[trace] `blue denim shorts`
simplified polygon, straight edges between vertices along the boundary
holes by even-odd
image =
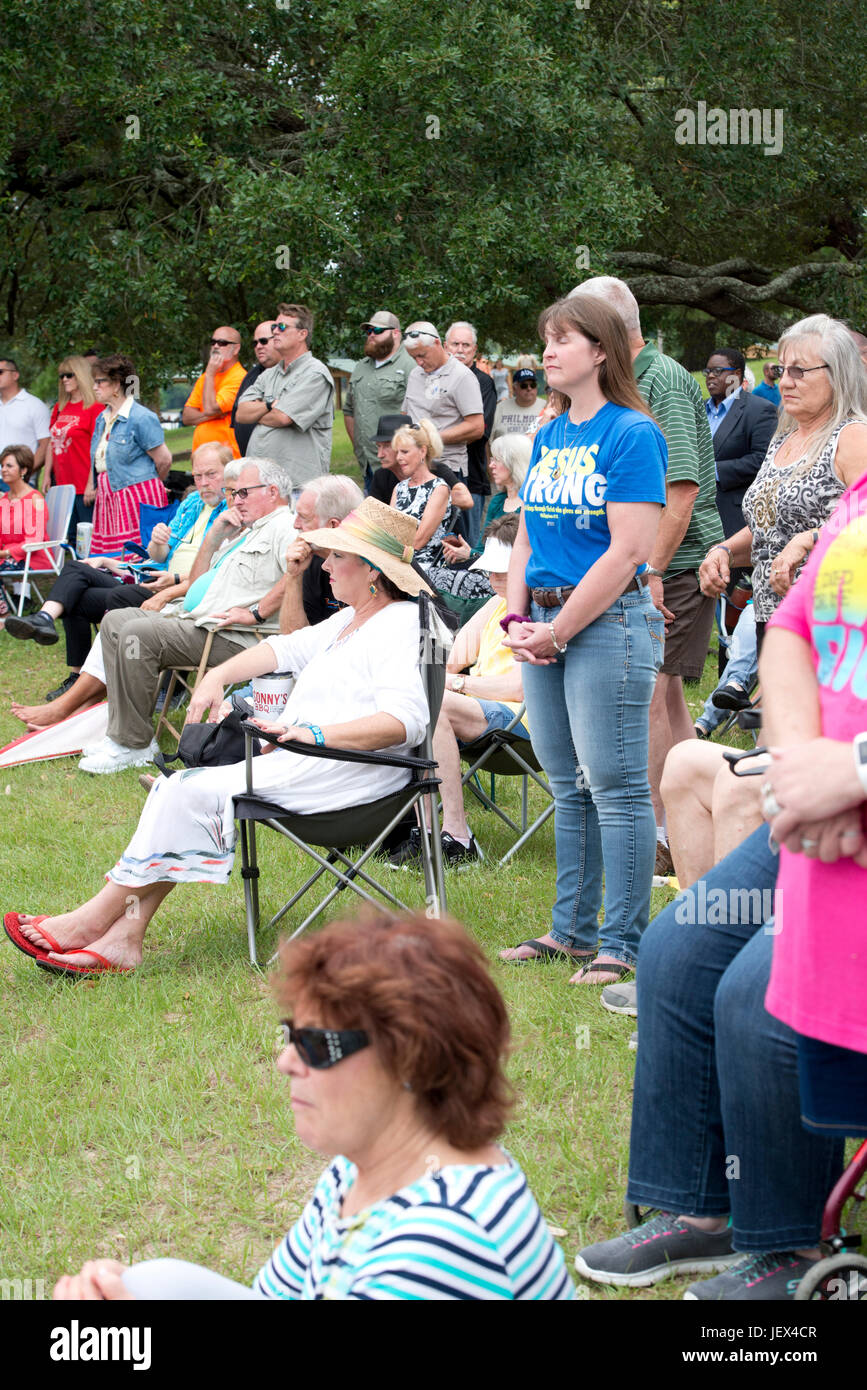
[[[494,701],[481,699],[475,697],[487,722],[485,733],[494,730],[504,730],[511,724],[515,716],[514,712],[505,704]],[[529,739],[529,735],[523,723],[516,725],[513,734]]]

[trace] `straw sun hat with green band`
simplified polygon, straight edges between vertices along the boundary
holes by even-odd
[[[406,594],[416,597],[422,592],[433,595],[432,588],[412,564],[417,523],[413,518],[369,496],[335,528],[321,529],[302,533],[302,538],[314,548],[356,554],[380,571]]]

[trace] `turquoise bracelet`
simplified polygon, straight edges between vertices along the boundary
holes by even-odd
[[[298,727],[307,727],[312,733],[317,746],[325,746],[325,739],[321,728],[311,723],[305,721],[304,723],[299,722]]]

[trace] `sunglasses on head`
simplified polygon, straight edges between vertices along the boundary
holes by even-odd
[[[432,341],[436,341],[436,337],[428,331],[422,330],[410,330],[404,335],[408,339],[418,339],[423,337],[431,340]]]
[[[370,324],[363,324],[361,327],[361,331],[366,335],[377,335],[394,330],[389,326],[378,326]]]
[[[211,346],[218,346],[222,347],[231,345],[234,346],[238,345],[232,340],[227,340],[219,338],[212,338],[210,341]]]
[[[270,344],[273,334],[261,337],[254,337],[253,340],[254,345],[265,345]]]
[[[370,1045],[370,1040],[366,1032],[359,1030],[334,1030],[315,1028],[295,1028],[291,1020],[280,1020],[286,1046],[293,1045],[304,1063],[313,1069],[326,1069]]]

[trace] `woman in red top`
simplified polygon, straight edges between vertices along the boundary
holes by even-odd
[[[93,521],[93,504],[86,504],[85,494],[89,487],[91,470],[90,443],[95,423],[104,408],[95,399],[91,370],[85,358],[71,355],[61,362],[58,371],[59,382],[58,399],[52,410],[50,420],[50,437],[43,476],[43,491],[55,484],[73,484],[76,496],[67,539],[74,541],[78,523]]]
[[[27,446],[15,445],[6,448],[0,456],[0,476],[9,489],[0,495],[0,618],[13,607],[10,591],[12,580],[5,581],[4,576],[23,569],[25,560],[24,544],[45,539],[46,509],[43,495],[25,481],[34,468],[34,454]],[[44,570],[51,567],[48,552],[34,551],[31,555],[31,570]]]

